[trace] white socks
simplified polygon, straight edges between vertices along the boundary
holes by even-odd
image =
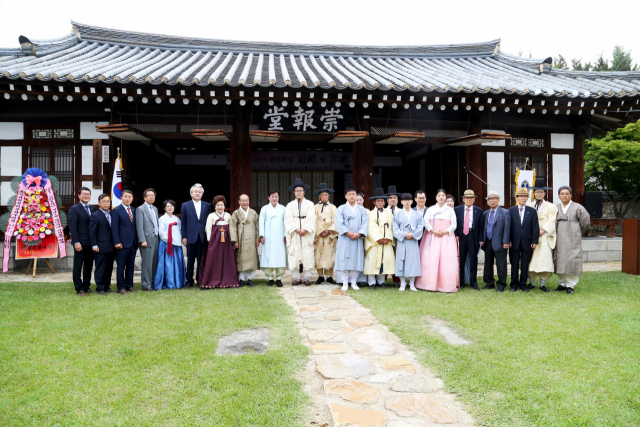
[[[417,289],[415,287],[415,277],[409,277],[409,282],[410,290],[412,291],[416,291],[417,293]],[[400,281],[401,285],[399,291],[405,291],[406,289],[406,281],[407,277],[400,277]]]
[[[342,291],[347,291],[349,287],[349,283],[347,282],[343,282]],[[360,289],[356,283],[355,282],[351,283],[352,290],[358,290]]]

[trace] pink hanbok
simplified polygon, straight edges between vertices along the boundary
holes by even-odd
[[[425,227],[429,233],[425,233],[421,239],[420,254],[422,276],[417,278],[415,284],[416,288],[424,290],[444,292],[456,292],[459,288],[459,277],[458,246],[454,233],[457,222],[453,209],[447,206],[440,207],[436,204],[428,209],[425,218]],[[431,230],[447,230],[450,234],[439,237],[432,233]]]

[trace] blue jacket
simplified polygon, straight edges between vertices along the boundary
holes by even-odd
[[[133,217],[133,223],[130,219],[125,206],[121,204],[111,211],[111,228],[114,245],[122,244],[125,249],[133,246],[137,248],[136,217],[135,207],[129,206]]]
[[[526,252],[533,251],[530,244],[537,244],[539,239],[539,222],[536,209],[526,205],[525,208],[522,224],[520,223],[519,210],[518,206],[514,206],[508,209],[511,216],[511,227],[510,236],[512,245],[512,249],[517,249],[521,243],[522,245],[522,250]]]
[[[495,214],[493,230],[492,231],[492,239],[491,243],[494,252],[498,252],[503,251],[503,244],[510,244],[511,221],[511,217],[508,211],[504,208],[498,207]],[[487,237],[488,221],[491,209],[484,212],[482,237],[482,241],[486,242]]]
[[[192,199],[190,201],[183,203],[181,207],[181,234],[183,239],[186,238],[188,244],[194,244],[199,237],[202,242],[207,242],[205,227],[208,216],[212,213],[211,204],[201,201],[201,211],[199,220]]]
[[[473,238],[475,250],[479,251],[480,246],[479,245],[483,236],[484,220],[482,209],[476,206],[472,206],[472,226],[473,230],[471,232]],[[455,234],[459,238],[463,236],[464,229],[465,205],[459,205],[454,208],[455,216],[456,214],[457,224]]]
[[[89,223],[89,233],[92,247],[98,246],[99,253],[110,253],[114,248],[113,238],[111,228],[105,214],[99,208],[91,215]],[[109,215],[113,215],[111,211]]]
[[[88,215],[83,204],[79,202],[69,208],[68,217],[69,229],[72,240],[72,244],[80,243],[83,246],[90,246],[89,229],[89,223],[90,215]],[[96,209],[92,206],[88,206],[92,214]]]

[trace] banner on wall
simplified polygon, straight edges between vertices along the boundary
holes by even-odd
[[[535,169],[529,170],[524,170],[516,169],[515,181],[516,183],[516,193],[519,188],[526,188],[529,192],[532,202],[533,200],[533,192],[531,189],[535,184],[535,178],[536,174]]]

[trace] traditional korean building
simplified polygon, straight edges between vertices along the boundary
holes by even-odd
[[[575,188],[575,199],[581,201],[584,190],[583,140],[640,118],[640,72],[575,72],[551,68],[551,59],[531,59],[502,53],[499,40],[472,44],[428,46],[361,46],[315,45],[199,39],[113,30],[73,22],[70,35],[42,41],[19,36],[19,48],[0,48],[0,205],[6,207],[10,195],[9,180],[33,165],[58,176],[64,206],[77,202],[76,191],[82,185],[93,188],[94,203],[101,192],[110,192],[112,169],[119,148],[123,156],[126,182],[141,202],[141,192],[149,186],[158,190],[158,199],[188,200],[192,183],[203,183],[208,201],[216,194],[226,195],[235,206],[239,193],[250,193],[254,208],[266,204],[268,189],[279,188],[284,204],[291,199],[286,189],[297,176],[316,188],[321,181],[338,190],[334,202],[343,203],[341,190],[352,184],[369,197],[377,186],[395,185],[403,193],[425,188],[430,205],[439,187],[458,197],[469,187],[484,199],[488,188],[499,192],[506,207],[513,203],[515,169],[528,161],[552,188],[567,184]]]

